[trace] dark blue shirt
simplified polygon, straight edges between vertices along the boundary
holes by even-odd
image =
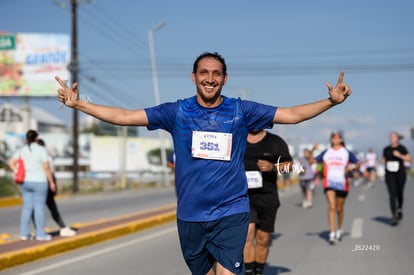
[[[174,149],[176,156],[175,177],[177,192],[177,218],[186,221],[210,221],[238,213],[249,212],[249,206],[247,194],[247,182],[243,162],[244,153],[246,145],[247,135],[250,130],[271,128],[273,124],[273,119],[277,108],[272,106],[239,99],[223,97],[223,101],[219,106],[212,108],[205,108],[198,104],[195,96],[190,98],[145,109],[149,123],[148,130],[163,129],[171,133],[174,144]],[[196,158],[192,156],[192,131],[202,131],[228,133],[232,134],[231,161]]]

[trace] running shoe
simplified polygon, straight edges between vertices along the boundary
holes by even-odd
[[[308,201],[304,200],[302,202],[302,208],[306,208],[307,206],[307,202]]]
[[[399,222],[397,215],[395,215],[391,220],[391,225],[393,226],[397,226]]]
[[[68,227],[66,227],[61,229],[60,230],[60,236],[63,237],[70,237],[75,236],[77,232],[74,230]]]
[[[51,235],[47,235],[43,237],[38,237],[37,235],[36,240],[41,241],[48,241],[52,240],[52,236]]]
[[[335,232],[330,232],[329,239],[329,243],[330,245],[334,245],[336,242],[336,236]]]
[[[403,219],[403,214],[402,209],[398,209],[397,212],[396,217],[399,221]]]
[[[338,230],[336,232],[336,239],[339,241],[343,240],[342,239],[343,233],[342,229]]]
[[[302,208],[309,209],[307,208],[312,208],[312,201],[304,200],[302,203]]]

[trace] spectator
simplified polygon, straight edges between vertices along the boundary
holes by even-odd
[[[49,165],[55,185],[56,186],[54,190],[51,190],[50,186],[51,186],[49,183],[48,187],[49,186],[47,194],[46,204],[51,214],[53,219],[59,227],[60,228],[59,232],[60,236],[65,237],[69,237],[74,236],[76,235],[76,231],[66,226],[66,225],[61,216],[59,211],[55,200],[55,196],[57,193],[57,189],[56,178],[54,173],[54,169],[53,160],[49,153],[48,156]],[[37,139],[37,143],[42,146],[46,148],[45,142],[41,139]],[[36,221],[35,220],[34,212],[32,216],[34,221]]]
[[[41,241],[48,241],[52,239],[51,235],[46,234],[45,229],[45,214],[44,207],[47,195],[48,185],[53,192],[57,189],[49,165],[48,155],[46,148],[37,144],[38,133],[34,130],[29,130],[26,134],[26,143],[20,150],[16,151],[8,163],[11,169],[14,170],[19,154],[23,158],[25,169],[25,178],[20,190],[22,195],[23,203],[23,208],[21,214],[21,224],[20,228],[21,240],[27,240],[31,239],[30,226],[30,222],[32,214],[34,211],[36,235],[34,239]]]

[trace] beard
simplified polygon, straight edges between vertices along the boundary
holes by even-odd
[[[212,92],[210,93],[204,92],[204,87],[197,87],[197,93],[198,95],[205,104],[215,104],[221,96],[221,88],[216,91],[213,94]]]

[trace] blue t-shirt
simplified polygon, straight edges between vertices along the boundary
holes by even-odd
[[[276,111],[276,107],[238,99],[223,97],[223,101],[219,106],[212,108],[204,108],[198,104],[195,96],[190,98],[145,109],[149,123],[148,130],[163,129],[171,133],[173,139],[176,158],[175,177],[177,193],[177,218],[186,221],[210,221],[238,213],[249,212],[249,206],[247,192],[247,181],[244,168],[243,160],[247,137],[249,130],[272,128],[273,124],[273,119]],[[227,133],[232,133],[232,148],[230,161],[212,160],[192,157],[192,137],[193,131],[203,131]]]

